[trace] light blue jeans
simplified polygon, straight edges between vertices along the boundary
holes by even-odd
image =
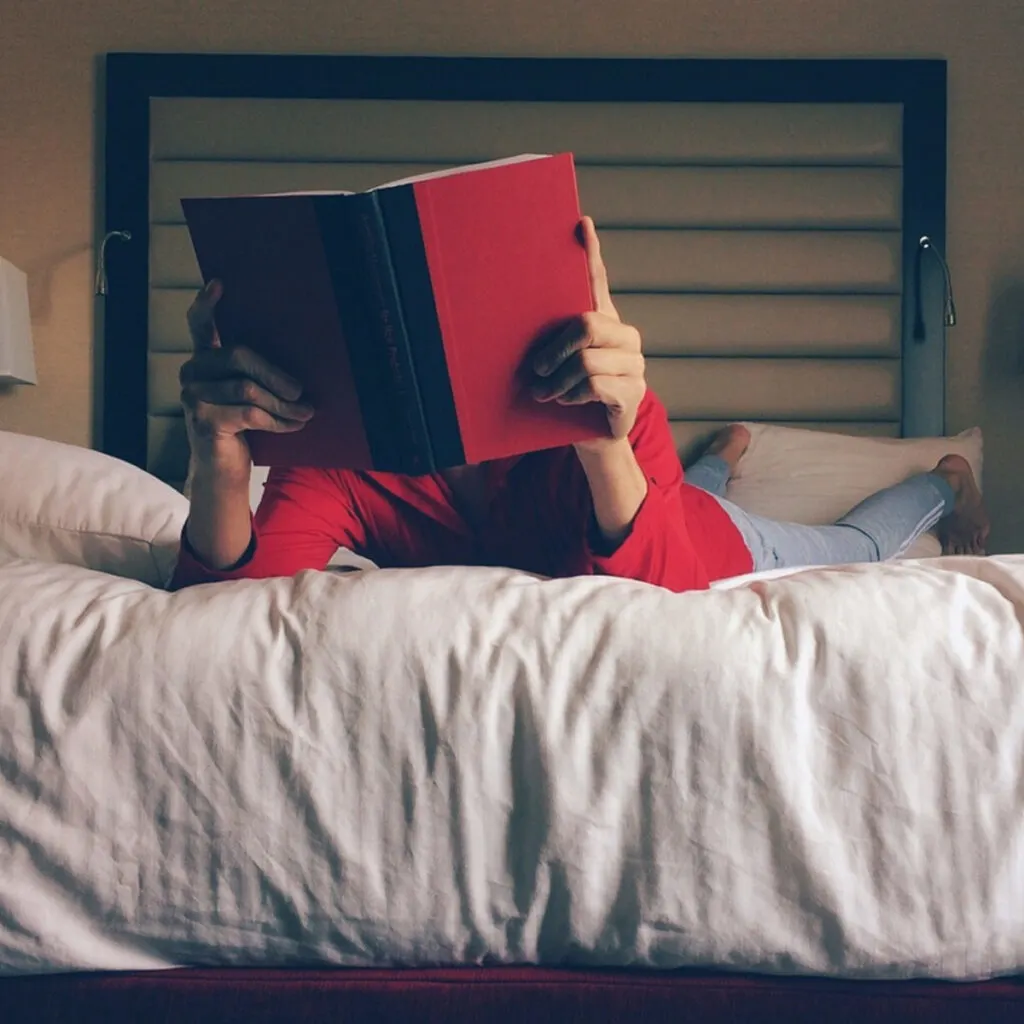
[[[752,555],[755,571],[774,569],[882,561],[903,554],[920,535],[932,528],[954,508],[955,494],[944,477],[932,473],[918,474],[899,484],[876,493],[858,505],[833,525],[811,526],[777,521],[747,513],[724,497],[730,474],[729,465],[719,456],[710,454],[703,457],[685,472],[685,482],[713,495],[738,529]]]

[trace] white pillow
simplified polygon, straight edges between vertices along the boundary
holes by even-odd
[[[977,426],[952,437],[900,439],[855,436],[748,422],[752,441],[727,489],[727,498],[748,512],[783,521],[817,525],[832,523],[873,493],[896,484],[917,473],[931,470],[945,454],[956,453],[967,459],[981,488],[983,460],[983,434]],[[923,535],[909,550],[905,557],[926,557],[941,554],[941,547],[935,533]]]
[[[0,561],[20,558],[76,565],[163,587],[169,579],[177,556],[180,532],[187,515],[188,501],[176,490],[145,471],[98,451],[0,430]]]

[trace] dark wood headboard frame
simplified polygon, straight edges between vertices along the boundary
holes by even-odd
[[[201,55],[118,53],[106,56],[105,231],[130,230],[132,241],[107,248],[110,292],[105,300],[101,432],[98,448],[138,466],[146,466],[149,242],[149,191],[150,99],[161,97],[480,100],[492,101],[900,103],[903,107],[903,432],[912,437],[945,432],[945,345],[942,280],[937,268],[927,267],[919,274],[918,239],[927,234],[944,253],[946,218],[946,62],[941,60],[816,60],[376,57],[281,55]],[[924,331],[914,320],[918,296],[924,316]]]

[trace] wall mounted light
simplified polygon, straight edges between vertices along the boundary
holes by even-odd
[[[0,258],[0,384],[36,384],[37,380],[30,321],[27,275],[5,259]]]

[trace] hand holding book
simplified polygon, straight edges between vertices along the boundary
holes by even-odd
[[[312,418],[314,409],[300,400],[302,388],[299,382],[244,345],[223,348],[214,321],[214,312],[223,290],[220,281],[213,280],[198,293],[188,312],[188,323],[194,353],[180,370],[181,396],[192,453],[201,460],[226,465],[235,460],[239,474],[250,472],[251,462],[244,434],[249,430],[289,433],[298,431]]]
[[[576,441],[574,445],[591,491],[595,544],[610,555],[629,533],[648,492],[648,480],[638,462],[629,439],[646,389],[641,337],[636,328],[623,323],[614,304],[595,226],[588,216],[579,224],[586,252],[588,273],[595,310],[574,319],[538,353],[533,366],[542,379],[533,387],[533,395],[542,401],[554,401],[566,405],[601,403],[606,411],[610,437]]]
[[[611,297],[607,272],[601,254],[598,236],[592,219],[584,216],[580,225],[587,257],[588,272],[596,310],[571,319],[551,341],[544,345],[533,360],[533,369],[540,379],[531,388],[533,396],[540,402],[554,401],[563,405],[577,405],[595,402],[603,404],[607,413],[611,437],[576,442],[577,451],[597,451],[614,441],[627,437],[636,420],[638,408],[646,390],[641,338],[637,329],[622,322]]]
[[[196,556],[209,568],[224,569],[242,559],[252,540],[249,499],[252,458],[246,434],[250,429],[282,434],[300,431],[312,417],[312,408],[300,401],[302,385],[243,344],[224,348],[213,316],[223,291],[221,283],[213,279],[200,291],[187,313],[194,355],[180,369],[181,397],[191,452],[190,480],[191,484],[190,509],[185,538]]]

